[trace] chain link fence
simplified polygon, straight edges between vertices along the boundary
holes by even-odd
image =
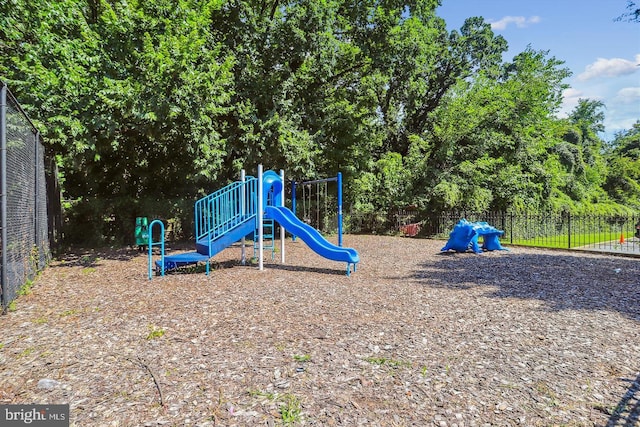
[[[60,195],[56,177],[55,162],[46,158],[45,152],[40,135],[4,82],[0,84],[0,246],[1,308],[4,313],[23,287],[35,277],[36,273],[44,268],[51,258],[50,241],[57,239],[56,233],[60,228],[61,209],[60,204]]]

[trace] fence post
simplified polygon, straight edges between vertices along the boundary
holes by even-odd
[[[568,232],[568,248],[566,249],[571,249],[571,213],[569,212],[567,212],[567,216]]]
[[[514,215],[513,212],[510,212],[510,244],[513,244],[513,219]]]
[[[3,82],[0,91],[0,214],[1,218],[0,223],[0,229],[1,272],[0,276],[1,286],[1,312],[5,314],[8,303],[7,294],[7,274],[6,270],[7,264],[7,221],[6,217],[7,213],[7,187],[6,176],[7,158],[6,123],[7,91],[7,85]]]
[[[34,162],[34,172],[35,176],[34,183],[35,187],[34,196],[34,244],[37,249],[38,258],[36,266],[36,271],[41,268],[40,263],[40,257],[41,243],[40,238],[38,217],[39,215],[39,200],[40,194],[39,187],[40,183],[39,176],[39,157],[40,153],[39,140],[40,135],[38,130],[34,134],[34,151],[35,155]]]

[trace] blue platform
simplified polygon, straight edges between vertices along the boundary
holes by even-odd
[[[209,269],[209,261],[210,257],[196,252],[189,252],[180,254],[165,256],[164,259],[164,271],[167,272],[183,267],[196,264],[199,262],[206,262],[206,270],[208,275]],[[162,266],[162,261],[158,259],[155,263],[156,267],[156,272],[160,273]]]
[[[230,230],[214,239],[210,239],[206,237],[199,239],[196,243],[196,252],[190,252],[173,255],[164,256],[164,272],[168,272],[183,267],[196,264],[199,262],[205,262],[207,275],[210,269],[209,259],[253,231],[255,227],[255,217],[251,217],[246,219],[234,227]],[[160,274],[162,270],[162,260],[155,260],[156,273]]]

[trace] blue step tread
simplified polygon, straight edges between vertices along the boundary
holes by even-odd
[[[197,252],[189,252],[180,254],[165,256],[164,263],[165,271],[167,271],[194,264],[198,262],[208,262],[210,257]],[[157,271],[161,271],[161,260],[158,260],[155,262]]]

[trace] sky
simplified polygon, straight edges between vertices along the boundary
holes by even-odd
[[[449,30],[459,30],[467,17],[480,16],[491,25],[494,33],[501,35],[508,41],[509,49],[503,57],[503,61],[509,61],[529,45],[536,51],[549,51],[548,56],[565,62],[564,66],[571,70],[572,76],[565,81],[571,87],[563,92],[564,100],[559,116],[564,117],[574,109],[579,98],[602,101],[605,106],[605,131],[601,136],[608,141],[612,140],[616,132],[629,129],[640,117],[640,22],[615,21],[627,11],[627,0],[442,0],[442,5],[437,10],[437,14],[445,20]]]

